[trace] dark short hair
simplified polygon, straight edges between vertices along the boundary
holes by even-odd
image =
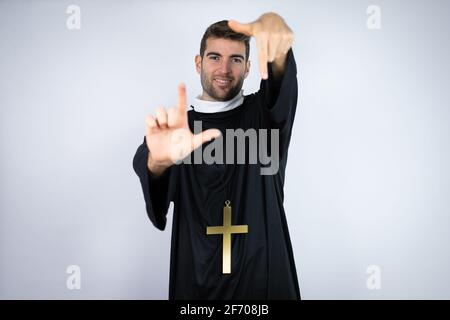
[[[249,56],[250,49],[250,45],[249,43],[250,37],[245,35],[241,33],[238,33],[232,30],[228,25],[228,20],[222,20],[211,25],[207,28],[202,38],[200,48],[200,56],[203,58],[204,53],[206,49],[206,43],[209,38],[227,39],[242,42],[245,44],[246,50],[246,55],[245,59],[248,60]]]

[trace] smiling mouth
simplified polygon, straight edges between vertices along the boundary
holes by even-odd
[[[220,84],[225,85],[226,85],[232,82],[231,81],[230,79],[220,79],[216,78],[213,80]]]
[[[224,79],[214,78],[214,80],[219,86],[220,87],[227,87],[231,84],[231,80],[229,79]]]

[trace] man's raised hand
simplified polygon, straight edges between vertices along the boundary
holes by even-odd
[[[247,24],[241,23],[234,20],[229,20],[228,24],[230,28],[236,32],[244,34],[248,36],[254,36],[257,44],[259,61],[259,67],[261,76],[264,80],[268,78],[268,68],[266,64],[274,62],[275,72],[282,73],[284,70],[284,64],[286,56],[294,41],[294,34],[281,17],[275,13],[270,12],[264,14],[255,21]]]
[[[189,128],[187,114],[187,108],[186,89],[184,84],[178,85],[178,97],[177,106],[166,111],[163,107],[156,108],[155,116],[148,115],[146,118],[146,143],[149,150],[149,154],[147,166],[150,171],[153,175],[159,175],[167,168],[180,161],[204,143],[220,136],[221,132],[216,129],[210,129],[194,135]]]

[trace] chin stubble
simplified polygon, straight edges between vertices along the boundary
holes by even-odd
[[[201,83],[203,88],[210,97],[218,101],[227,101],[231,99],[237,95],[241,90],[243,85],[244,77],[242,76],[239,80],[236,85],[232,87],[224,97],[220,97],[217,92],[213,85],[213,80],[207,81],[205,74],[202,71],[201,79]]]

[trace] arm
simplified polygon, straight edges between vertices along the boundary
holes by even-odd
[[[167,168],[157,176],[150,172],[148,166],[148,157],[149,153],[146,142],[144,137],[144,142],[139,146],[133,159],[133,167],[135,172],[139,178],[145,202],[147,214],[149,218],[155,227],[161,230],[165,230],[166,221],[166,217],[170,202],[174,200],[174,192],[176,189],[176,178],[174,174],[176,168],[172,167]]]
[[[262,81],[261,79],[260,89],[256,95],[260,101],[267,119],[267,126],[272,129],[278,129],[280,134],[279,139],[279,154],[281,179],[284,181],[284,174],[286,166],[288,150],[296,111],[298,91],[297,84],[297,70],[292,48],[294,37],[293,33],[280,16],[274,13],[266,13],[253,23],[247,24],[242,24],[230,20],[229,25],[234,31],[243,33],[249,36],[254,36],[258,47],[259,65]]]
[[[133,160],[133,167],[140,180],[145,200],[147,213],[150,219],[157,228],[163,230],[166,223],[166,216],[170,202],[174,199],[174,193],[176,189],[177,169],[173,164],[182,159],[202,144],[220,135],[220,131],[216,129],[210,129],[194,135],[189,128],[187,119],[186,102],[186,90],[183,84],[178,87],[178,105],[172,108],[167,111],[161,107],[156,110],[156,116],[147,116],[146,121],[146,135],[143,143],[138,149]]]

